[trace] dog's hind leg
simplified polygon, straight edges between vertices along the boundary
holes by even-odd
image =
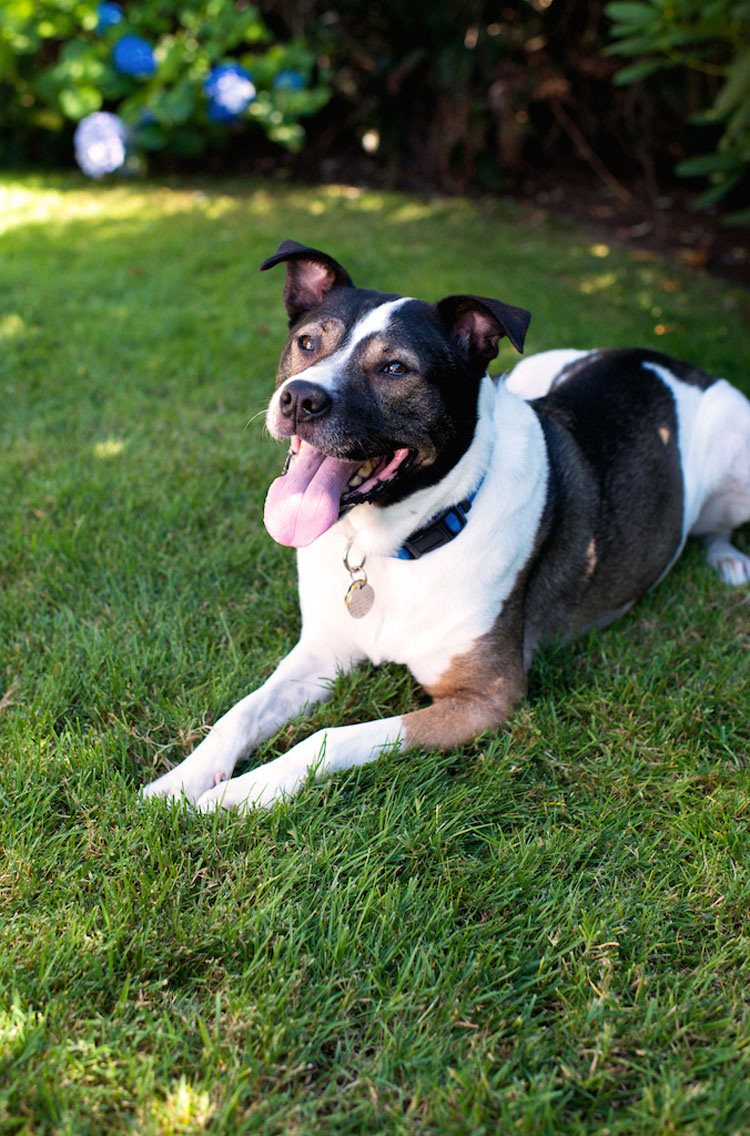
[[[720,574],[726,584],[736,586],[750,583],[750,557],[738,550],[731,542],[731,530],[723,534],[705,538],[707,560]]]
[[[732,529],[750,520],[750,403],[739,391],[720,380],[703,395],[707,413],[703,414],[696,429],[696,440],[703,453],[702,468],[708,490],[690,532],[705,541],[708,561],[729,585],[742,585],[750,582],[750,557],[736,548],[731,541]]]

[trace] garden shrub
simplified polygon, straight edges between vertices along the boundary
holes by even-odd
[[[673,182],[674,166],[716,143],[722,130],[715,125],[699,127],[694,120],[699,109],[711,101],[718,78],[676,66],[629,85],[613,83],[622,61],[604,52],[611,39],[612,20],[605,12],[606,0],[536,0],[499,6],[492,0],[467,0],[451,5],[430,0],[331,0],[256,0],[265,20],[284,36],[303,26],[310,45],[329,61],[333,97],[310,131],[307,168],[316,171],[332,156],[345,162],[331,163],[332,172],[362,169],[395,185],[463,192],[472,188],[500,191],[541,183],[554,195],[559,180],[613,184],[617,180],[644,183],[652,199]],[[738,8],[749,0],[717,0]],[[363,159],[362,149],[377,158]],[[698,5],[702,0],[675,0]],[[668,0],[653,0],[656,8]]]
[[[512,190],[541,179],[553,194],[568,172],[580,182],[582,168],[594,182],[644,181],[654,200],[677,171],[711,179],[704,202],[732,209],[750,167],[750,54],[746,0],[534,0],[499,8],[492,0],[464,0],[459,4],[393,0],[140,0],[121,4],[105,0],[0,0],[0,165],[69,164],[73,157],[93,176],[115,168],[144,166],[144,156],[161,154],[170,167],[197,159],[212,169],[267,169],[281,157],[272,142],[294,152],[309,143],[295,169],[313,177],[369,179],[397,186],[455,192]]]
[[[0,157],[4,164],[69,160],[74,128],[76,153],[86,172],[97,176],[99,154],[104,158],[102,172],[109,172],[126,135],[128,155],[122,160],[142,166],[144,152],[160,151],[180,157],[193,157],[224,146],[231,136],[254,128],[287,149],[299,149],[305,137],[300,120],[320,110],[330,96],[329,88],[317,73],[315,56],[302,39],[276,43],[255,6],[218,0],[137,0],[126,5],[67,0],[4,0],[0,8]]]
[[[614,0],[605,9],[612,22],[612,43],[607,52],[636,58],[634,62],[620,69],[614,77],[615,84],[623,85],[645,80],[668,69],[683,68],[714,78],[716,89],[712,104],[691,117],[695,123],[721,126],[722,132],[712,152],[692,156],[676,165],[677,173],[687,176],[708,177],[713,184],[701,197],[702,204],[712,204],[724,198],[750,175],[750,6],[746,0],[672,0]]]

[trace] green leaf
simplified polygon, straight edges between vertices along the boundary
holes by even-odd
[[[613,77],[613,81],[616,86],[622,86],[639,81],[654,73],[670,66],[669,61],[656,59],[645,59],[618,70]]]
[[[696,199],[696,206],[699,208],[707,208],[717,203],[726,197],[729,193],[742,179],[743,175],[742,171],[738,171],[737,173],[731,176],[724,176]]]
[[[188,80],[183,80],[151,100],[151,105],[155,115],[163,125],[168,126],[186,123],[195,109],[196,103],[196,89],[195,84]]]
[[[676,172],[681,176],[691,177],[696,176],[708,176],[718,173],[732,173],[745,164],[739,155],[734,153],[721,153],[715,152],[686,159],[680,162],[675,168]]]
[[[727,79],[717,96],[711,109],[712,115],[717,118],[721,118],[727,115],[737,106],[743,103],[750,103],[750,51],[741,54],[731,63],[727,70]]]
[[[270,138],[277,143],[294,152],[301,150],[304,143],[305,136],[303,128],[298,124],[282,124],[282,125],[270,127],[268,133]]]
[[[658,12],[649,4],[641,3],[628,0],[615,0],[605,6],[605,14],[616,23],[639,24],[648,24],[657,22],[659,18]]]
[[[60,92],[59,99],[60,108],[67,118],[77,121],[100,109],[102,105],[102,95],[97,89],[92,87],[83,86],[64,89]]]
[[[616,54],[629,55],[641,55],[646,54],[650,55],[652,52],[660,50],[660,45],[653,36],[646,36],[641,35],[621,40],[617,44],[612,44],[605,49],[605,54],[610,55]]]
[[[750,225],[750,208],[731,213],[726,215],[723,219],[724,224],[731,227],[736,226],[746,226]]]
[[[31,119],[33,123],[43,129],[58,132],[62,129],[65,123],[65,117],[57,111],[47,108],[43,108],[31,114]]]

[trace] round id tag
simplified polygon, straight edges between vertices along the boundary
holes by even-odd
[[[367,615],[373,607],[375,596],[374,590],[366,579],[354,579],[350,585],[345,597],[345,602],[348,613],[357,620]]]

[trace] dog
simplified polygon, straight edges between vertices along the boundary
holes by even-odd
[[[295,793],[308,777],[365,764],[392,747],[454,748],[501,724],[525,693],[527,671],[540,644],[604,626],[627,612],[674,564],[689,534],[705,539],[708,559],[730,585],[750,582],[750,558],[731,545],[731,529],[750,519],[750,402],[729,383],[660,353],[640,349],[554,350],[522,360],[507,378],[494,379],[486,372],[503,336],[521,353],[531,314],[497,300],[461,293],[433,303],[356,288],[345,268],[321,251],[287,239],[259,269],[286,265],[284,297],[290,329],[266,419],[272,437],[290,443],[284,473],[269,487],[264,524],[275,540],[297,548],[302,637],[265,683],[230,709],[183,762],[142,790],[143,794],[186,799],[199,810],[264,806]],[[292,716],[329,696],[334,677],[364,660],[406,664],[433,702],[401,716],[318,731],[268,763],[232,779],[233,767]]]

